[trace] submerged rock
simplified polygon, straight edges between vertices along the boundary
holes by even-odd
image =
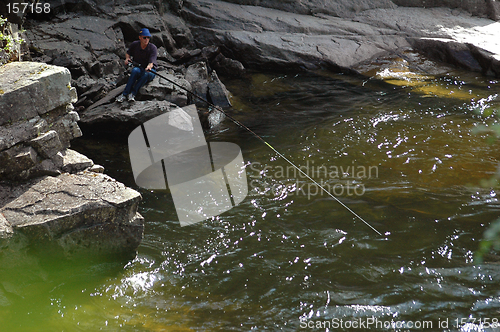
[[[224,107],[232,106],[229,97],[229,93],[224,85],[218,77],[217,73],[213,70],[210,74],[206,62],[198,62],[188,67],[187,69],[185,78],[191,84],[193,94],[188,95],[188,99],[191,103],[195,103],[197,106],[204,107],[208,106],[205,101],[209,101],[217,106]],[[198,98],[193,95],[195,95],[202,98]]]
[[[232,106],[229,97],[229,92],[226,88],[224,84],[219,79],[216,72],[214,70],[210,76],[207,86],[208,86],[208,97],[210,97],[211,102],[216,105],[222,107],[228,107]]]

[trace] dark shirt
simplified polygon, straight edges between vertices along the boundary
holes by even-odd
[[[126,53],[132,57],[134,61],[140,64],[142,68],[146,68],[149,63],[154,63],[154,68],[158,67],[156,62],[157,58],[157,48],[154,44],[150,43],[147,46],[144,50],[141,48],[139,39],[131,43]]]

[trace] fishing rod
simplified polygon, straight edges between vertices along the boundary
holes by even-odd
[[[160,74],[155,70],[150,70],[148,71],[157,75],[161,78],[171,83],[177,87],[183,90],[202,101],[213,108],[218,110],[228,118],[235,124],[249,132],[261,141],[274,152],[288,163],[297,170],[308,179],[324,191],[328,195],[331,197],[343,207],[360,220],[366,225],[379,235],[382,236],[380,232],[366,221],[360,216],[321,185],[301,169],[260,136],[241,122],[225,112],[221,107],[217,106],[210,102],[206,99],[194,93],[188,89],[184,87],[170,79]]]

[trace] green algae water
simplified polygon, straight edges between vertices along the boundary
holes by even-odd
[[[380,236],[299,174],[251,134],[227,120],[206,134],[208,141],[234,142],[241,147],[248,177],[249,195],[240,205],[214,219],[180,228],[169,192],[138,189],[132,177],[126,143],[89,137],[74,142],[75,148],[106,167],[106,173],[140,191],[143,197],[139,212],[146,218],[145,237],[134,259],[101,261],[55,260],[49,253],[11,247],[1,252],[0,285],[0,331],[215,331],[380,330],[479,331],[494,327],[500,318],[500,267],[492,258],[478,266],[472,259],[485,228],[500,216],[497,190],[480,185],[495,174],[500,160],[499,143],[476,131],[477,126],[498,123],[491,113],[498,109],[498,82],[469,74],[456,72],[442,78],[426,78],[424,84],[401,83],[316,73],[250,75],[250,79],[224,81],[234,97],[232,115],[270,143],[384,235]]]

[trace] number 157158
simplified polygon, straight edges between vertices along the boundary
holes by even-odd
[[[26,12],[34,14],[34,13],[38,14],[45,13],[50,13],[50,4],[48,3],[31,3],[25,2],[19,3],[13,2],[15,3],[11,3],[7,4],[8,13],[26,13]]]

